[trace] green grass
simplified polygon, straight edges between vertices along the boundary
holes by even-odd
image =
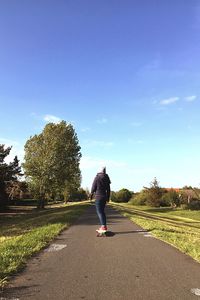
[[[146,206],[135,206],[128,204],[127,204],[128,206],[136,209],[137,210],[138,210],[151,213],[151,214],[155,213],[157,215],[163,216],[165,215],[171,217],[180,217],[183,219],[191,219],[192,221],[196,220],[200,222],[200,211],[191,210],[187,210],[179,208],[174,209],[172,208],[166,207],[158,208],[154,208]]]
[[[28,258],[49,244],[51,240],[63,230],[69,227],[75,219],[77,219],[88,205],[88,202],[80,202],[44,209],[46,210],[23,210],[13,214],[1,214],[0,225],[0,286],[3,287],[6,283],[9,276],[17,271],[24,266]]]
[[[174,246],[184,253],[189,255],[200,263],[200,211],[193,211],[177,209],[165,208],[152,208],[144,206],[135,206],[128,204],[119,204],[113,203],[112,205],[124,215],[131,219],[135,223],[141,226],[141,227],[150,231],[152,235]]]

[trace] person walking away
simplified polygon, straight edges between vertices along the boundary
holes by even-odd
[[[106,167],[102,167],[95,177],[92,185],[91,192],[91,200],[95,194],[95,202],[96,210],[100,223],[100,227],[97,231],[101,233],[105,232],[107,231],[107,227],[105,209],[106,203],[109,202],[110,194],[110,186],[111,182],[109,177],[106,173]]]

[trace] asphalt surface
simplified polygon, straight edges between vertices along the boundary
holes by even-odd
[[[200,297],[190,291],[195,288],[200,289],[200,264],[196,262],[191,258],[183,254],[173,247],[157,239],[152,237],[150,232],[146,232],[111,208],[107,207],[107,213],[109,230],[112,231],[108,237],[96,237],[95,231],[98,226],[98,221],[95,212],[95,208],[93,204],[87,210],[79,219],[76,223],[57,237],[52,243],[51,248],[42,251],[36,256],[30,260],[26,268],[12,280],[7,290],[0,294],[0,300],[10,299],[15,300],[29,299],[40,300],[44,300],[48,299],[55,300],[87,299],[90,300],[141,300],[163,300],[167,299],[171,300],[176,299],[184,300],[195,299],[200,299]],[[62,250],[55,251],[51,251],[59,248],[58,244]]]

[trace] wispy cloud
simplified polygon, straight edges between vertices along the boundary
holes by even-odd
[[[134,127],[140,127],[144,124],[141,122],[131,122],[130,125]]]
[[[109,168],[118,168],[125,167],[128,165],[124,162],[118,161],[105,159],[94,157],[89,156],[85,156],[81,158],[80,167],[83,170],[93,169],[97,169],[100,167],[98,166],[103,166],[103,165]]]
[[[100,118],[102,119],[98,119],[97,122],[99,124],[105,124],[109,121],[105,118]]]
[[[46,122],[58,123],[62,121],[61,120],[60,118],[53,115],[50,115],[48,114],[44,116],[43,120]]]
[[[146,143],[142,140],[135,140],[131,138],[129,138],[128,141],[129,144],[136,144],[134,145],[138,144],[137,145]]]
[[[19,145],[19,141],[18,143],[17,141],[4,138],[1,138],[0,136],[0,144],[5,144],[6,147],[12,146],[15,145],[13,146],[18,146]]]
[[[165,99],[164,99],[160,101],[159,102],[160,105],[165,106],[170,105],[177,102],[177,101],[181,100],[180,97],[170,97]],[[195,95],[191,95],[191,96],[184,97],[181,99],[188,102],[192,102],[196,100],[197,96]],[[155,105],[157,101],[155,101],[154,103]]]
[[[154,58],[142,66],[140,68],[137,72],[137,75],[140,76],[147,76],[148,74],[152,74],[153,71],[153,73],[155,72],[159,72],[161,68],[161,57],[160,53],[156,53]]]
[[[153,167],[139,167],[126,162],[126,161],[117,160],[105,159],[97,157],[88,156],[84,156],[81,158],[80,165],[80,166],[82,170],[97,169],[98,171],[99,166],[106,166],[108,171],[111,169],[112,169],[112,171],[117,169],[120,170],[120,169],[124,171],[124,174],[133,174],[137,175],[137,173],[141,173],[142,174],[152,172],[156,173],[157,169]]]
[[[160,101],[160,104],[163,105],[168,105],[172,104],[176,102],[181,98],[178,97],[169,97],[171,98],[164,99]]]
[[[190,95],[192,96],[188,96],[183,99],[188,102],[192,102],[192,101],[196,100],[197,96],[195,95]]]
[[[109,141],[92,140],[91,140],[88,140],[84,141],[84,142],[87,148],[88,147],[99,147],[108,148],[113,146],[114,144],[113,142]]]
[[[89,127],[85,127],[80,129],[82,133],[83,132],[87,132],[91,130]]]
[[[83,181],[82,186],[90,188],[94,177],[99,170],[99,166],[106,166],[106,169],[111,180],[111,184],[112,190],[118,190],[122,188],[127,188],[131,190],[138,190],[143,189],[140,182],[140,177],[142,175],[143,181],[147,186],[150,181],[158,172],[158,170],[149,166],[144,167],[132,164],[128,161],[119,159],[115,160],[110,159],[106,159],[99,157],[83,156],[80,162],[80,166],[82,174]],[[146,175],[147,179],[146,178],[147,184],[144,179],[144,174]],[[122,175],[119,180],[119,174],[123,174]],[[137,185],[141,187],[142,188],[137,188]],[[140,175],[139,178],[138,174]],[[134,177],[134,182],[133,180]]]

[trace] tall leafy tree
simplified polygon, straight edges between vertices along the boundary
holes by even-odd
[[[154,207],[159,207],[161,203],[161,199],[163,192],[162,188],[159,185],[159,183],[156,177],[155,177],[153,181],[150,184],[150,188],[146,187],[144,187],[144,189],[147,194],[147,204]]]
[[[7,147],[6,149],[5,145],[1,144],[0,145],[0,207],[1,209],[5,207],[8,203],[8,196],[6,192],[7,186],[13,182],[18,180],[18,178],[21,174],[21,168],[19,165],[19,161],[16,155],[14,159],[14,160],[8,164],[5,162],[5,158],[9,155],[12,147]]]
[[[62,193],[66,199],[73,189],[80,187],[81,177],[79,165],[81,156],[79,143],[78,140],[77,135],[72,125],[63,121],[58,124],[51,123],[47,124],[41,134],[35,135],[28,140],[25,145],[25,161],[23,165],[24,170],[33,193],[41,200],[39,203],[39,207],[44,207],[44,201],[48,196]]]

